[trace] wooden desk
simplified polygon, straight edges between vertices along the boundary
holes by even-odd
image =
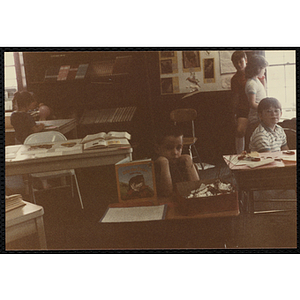
[[[225,161],[236,178],[239,190],[246,193],[248,197],[247,212],[254,213],[254,206],[253,191],[259,190],[296,189],[296,157],[297,153],[294,149],[295,155],[287,155],[282,152],[284,151],[276,152],[271,152],[260,153],[260,157],[262,160],[268,157],[271,157],[275,159],[279,159],[289,158],[293,160],[289,161],[285,160],[271,162],[272,163],[254,168],[244,165],[237,165],[232,162],[236,162],[237,155],[228,156],[224,156]]]
[[[43,217],[44,211],[43,207],[27,202],[26,201],[26,205],[15,209],[10,211],[5,214],[5,240],[6,244],[27,236],[33,234],[37,233],[41,250],[42,249],[47,249],[47,247],[44,229]]]
[[[37,124],[44,123],[46,127],[45,126],[45,131],[48,131],[53,130],[58,131],[65,135],[67,134],[71,134],[72,136],[71,137],[75,139],[77,138],[77,124],[76,119],[59,119],[55,120],[39,121],[36,122]],[[15,129],[11,126],[7,126],[9,127],[5,128],[5,133],[7,140],[10,140],[14,139]]]
[[[38,157],[34,154],[28,154],[29,145],[23,145],[7,146],[5,147],[6,157],[5,166],[6,176],[18,175],[42,172],[55,171],[61,170],[82,168],[98,166],[112,165],[127,157],[130,162],[132,154],[132,148],[109,148],[93,150],[83,150],[82,147],[76,150],[76,152],[72,152],[72,147],[63,152],[57,151],[61,146],[61,144],[67,142],[54,142],[52,150],[55,150],[45,157]],[[75,142],[79,145],[80,139],[68,140],[68,142]],[[21,154],[25,152],[27,154]]]
[[[213,247],[222,248],[235,242],[235,228],[234,223],[239,214],[239,210],[214,213],[202,213],[183,215],[176,209],[176,203],[174,198],[170,197],[158,197],[158,204],[167,204],[167,208],[166,215],[164,220],[134,222],[106,223],[99,223],[98,236],[99,243],[103,245],[103,248],[116,249],[170,249],[207,248]],[[124,204],[118,203],[113,203],[108,207],[124,207]]]

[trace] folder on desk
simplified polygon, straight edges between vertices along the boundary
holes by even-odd
[[[165,203],[164,205],[152,206],[148,206],[126,207],[113,207],[108,208],[104,215],[99,222],[104,223],[110,223],[131,222],[150,221],[163,220],[165,217],[167,205]]]

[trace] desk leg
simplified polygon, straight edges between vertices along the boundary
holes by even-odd
[[[44,229],[43,216],[36,218],[35,223],[36,221],[36,227],[38,235],[39,242],[40,246],[41,249],[45,249],[46,251],[47,247],[45,233]]]
[[[31,177],[29,173],[27,176],[28,179],[27,179],[29,191],[29,196],[30,202],[36,204],[35,196],[34,195],[33,184],[33,180],[32,175]]]
[[[254,213],[254,191],[252,190],[251,189],[248,193],[248,197],[249,209],[249,213],[252,214]]]
[[[247,213],[249,213],[249,192],[245,190],[239,190],[239,197],[240,211],[242,214]]]

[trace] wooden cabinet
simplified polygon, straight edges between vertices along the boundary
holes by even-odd
[[[44,103],[53,108],[55,116],[60,119],[72,118],[76,118],[78,123],[78,136],[82,137],[87,134],[101,131],[120,130],[126,130],[131,133],[134,142],[141,140],[145,132],[149,132],[149,124],[151,124],[149,93],[145,52],[141,51],[62,51],[60,52],[24,52],[24,63],[28,90],[34,93],[38,101]],[[100,111],[111,109],[123,108],[124,107],[136,107],[134,115],[130,122],[119,122],[107,124],[102,123],[90,124],[81,124],[80,122],[84,114],[88,111]],[[85,75],[80,78],[67,78],[63,80],[58,80],[58,75],[62,66],[69,66],[70,70],[83,65],[88,65]]]

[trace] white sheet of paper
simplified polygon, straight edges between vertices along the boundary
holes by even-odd
[[[275,159],[269,158],[267,159],[265,159],[260,161],[254,162],[256,161],[246,161],[246,163],[245,164],[251,168],[259,167],[260,166],[269,164],[275,161],[273,160]]]
[[[297,159],[296,160],[296,155],[293,155],[289,156],[284,156],[280,157],[283,159],[281,160],[290,161],[296,161]]]
[[[121,208],[117,207],[113,208],[109,208],[106,212],[104,216],[99,222],[106,223],[132,222],[144,221],[163,220],[164,216],[165,205],[160,205],[158,206],[152,206],[130,207],[125,207]]]

